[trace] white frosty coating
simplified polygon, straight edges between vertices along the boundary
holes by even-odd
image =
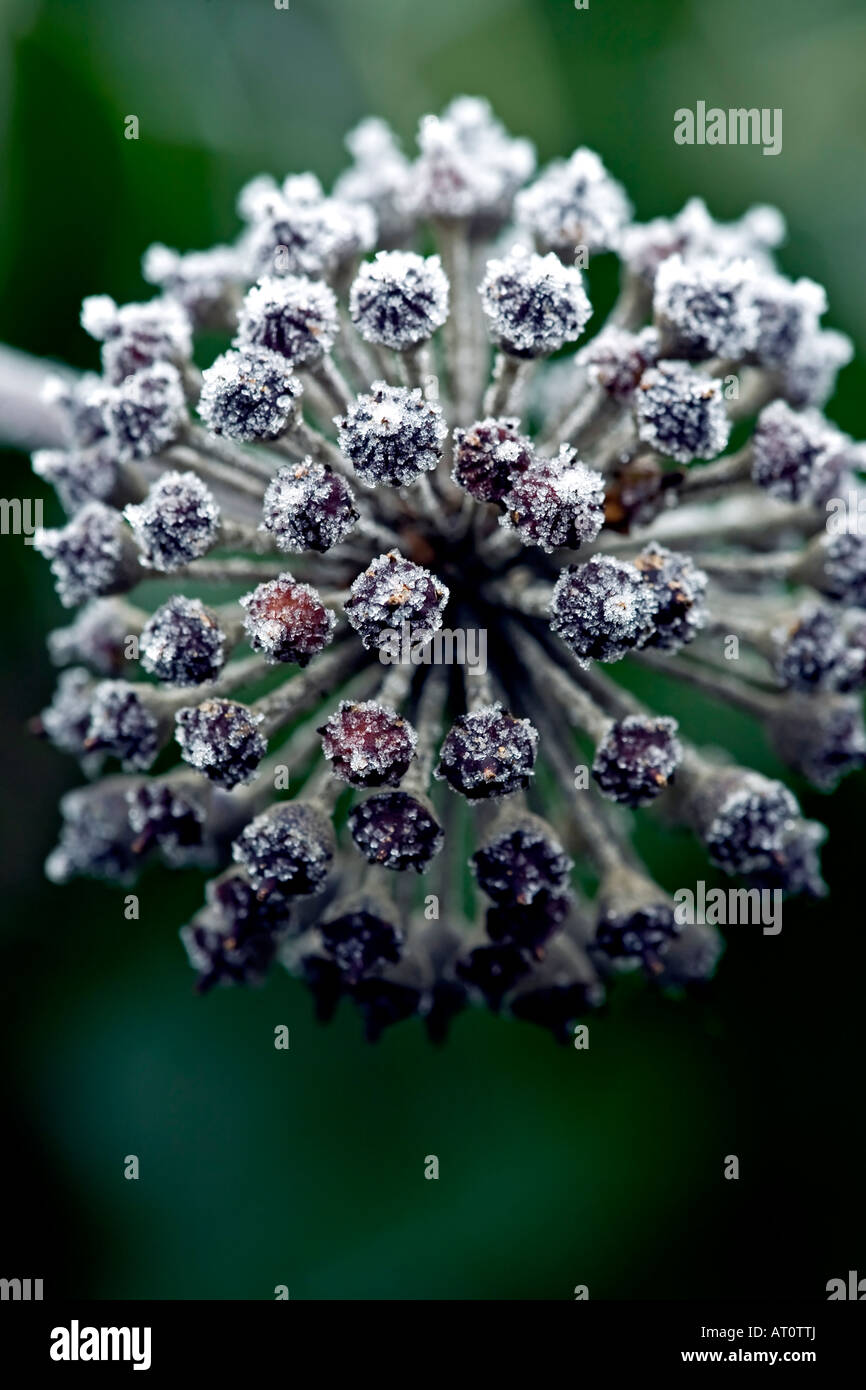
[[[782,783],[747,770],[743,775],[741,782],[724,795],[704,831],[703,837],[712,860],[726,872],[744,874],[766,869],[778,855],[783,838],[800,814],[800,808],[794,796]]]
[[[344,700],[325,726],[325,730],[339,744],[336,748],[328,741],[323,742],[323,754],[329,762],[336,758],[347,767],[349,781],[358,778],[368,778],[371,772],[383,777],[391,770],[397,748],[402,762],[409,762],[417,747],[418,736],[413,726],[391,706],[374,700],[357,702]],[[348,710],[352,716],[351,740],[342,731],[342,718]],[[339,776],[346,775],[341,769]]]
[[[203,421],[214,433],[247,442],[259,439],[273,439],[282,434],[299,411],[303,388],[284,355],[265,349],[242,351],[232,350],[221,355],[203,373],[203,383],[197,409]]]
[[[494,342],[504,350],[518,356],[531,357],[547,356],[580,335],[592,314],[592,308],[583,286],[580,271],[563,265],[554,253],[542,256],[528,252],[525,247],[516,244],[505,259],[489,260],[480,292],[490,334]]]
[[[147,706],[153,692],[153,686],[136,685],[120,680],[100,681],[93,692],[88,740],[94,739],[102,750],[119,759],[126,770],[144,770],[150,767],[159,752],[159,722],[154,712]]]
[[[80,665],[61,672],[49,706],[41,712],[40,718],[45,734],[59,750],[80,756],[82,752],[84,734],[89,724],[91,702],[96,683],[88,670]]]
[[[607,555],[597,555],[579,567],[563,571],[554,587],[550,602],[551,626],[569,646],[579,664],[587,667],[591,658],[607,662],[617,661],[634,648],[643,646],[652,635],[656,601],[654,593],[634,565]]]
[[[265,217],[279,204],[281,196],[279,187],[272,175],[263,173],[255,176],[242,186],[236,200],[236,207],[239,215],[245,222],[255,222]]]
[[[644,371],[657,360],[658,352],[658,331],[652,327],[645,327],[636,334],[612,325],[604,328],[577,353],[577,362],[587,367],[590,379],[614,396],[625,398],[634,390]]]
[[[104,675],[114,671],[118,661],[122,656],[125,639],[129,633],[129,618],[113,599],[92,599],[76,615],[73,622],[48,634],[47,643],[50,657],[54,664],[60,666],[82,661]]]
[[[365,203],[372,207],[377,219],[380,235],[384,240],[396,240],[409,231],[411,223],[404,210],[410,179],[410,164],[400,149],[393,133],[385,121],[372,117],[362,121],[348,135],[345,142],[355,163],[339,176],[334,186],[334,197],[350,203]]]
[[[334,853],[334,838],[330,823],[315,806],[296,801],[271,807],[249,823],[232,845],[232,854],[235,861],[243,865],[255,886],[272,879],[289,884],[291,892],[303,896],[318,892],[323,885]]]
[[[374,261],[363,264],[351,288],[349,305],[351,317],[365,339],[400,351],[427,340],[445,321],[448,315],[449,285],[438,256],[424,257],[405,251],[378,252]]]
[[[834,391],[838,372],[851,361],[854,354],[854,345],[848,336],[835,330],[820,330],[804,334],[794,354],[785,366],[783,392],[793,405],[823,407]]]
[[[161,243],[153,243],[145,252],[142,259],[142,275],[147,283],[155,285],[176,300],[195,318],[206,317],[209,311],[224,300],[226,291],[244,278],[243,263],[236,247],[218,245],[203,251],[180,252]]]
[[[418,138],[420,157],[413,166],[406,204],[410,211],[431,217],[460,218],[485,217],[499,220],[508,217],[515,192],[531,175],[535,166],[535,150],[528,140],[511,138],[494,116],[488,102],[479,98],[462,97],[453,100],[440,117],[426,116],[420,123]]]
[[[791,502],[814,500],[821,495],[822,485],[832,462],[838,457],[840,446],[844,448],[845,440],[817,411],[795,412],[785,401],[777,400],[764,408],[758,418],[753,437],[752,480],[772,495]]]
[[[367,204],[325,197],[315,176],[307,174],[288,177],[280,190],[264,175],[241,191],[240,210],[251,224],[239,246],[251,276],[286,273],[291,275],[324,276],[347,261],[370,250],[375,243],[377,230],[375,214]]]
[[[575,547],[596,538],[604,525],[605,480],[602,474],[589,468],[577,459],[577,450],[563,443],[555,460],[537,459],[513,481],[512,490],[502,499],[506,509],[500,516],[500,525],[517,531],[526,543],[538,545],[547,552],[563,546]]]
[[[314,549],[324,552],[340,542],[357,525],[358,513],[354,506],[354,496],[347,482],[327,466],[315,462],[309,455],[300,463],[283,465],[269,483],[263,499],[263,522],[258,529],[272,533],[280,550],[300,552]]]
[[[274,662],[284,661],[287,638],[292,645],[310,644],[310,655],[314,649],[320,650],[330,643],[337,619],[334,611],[325,607],[317,590],[311,585],[296,581],[290,573],[284,572],[275,579],[262,584],[239,599],[240,606],[245,610],[244,627],[253,649],[264,653],[267,659]],[[259,610],[254,615],[248,611],[253,604],[258,609],[272,597],[278,599],[282,595],[291,598],[306,597],[315,608],[303,614],[293,613],[296,629],[288,633],[286,616],[262,614]]]
[[[443,829],[427,805],[412,795],[399,791],[377,793],[358,803],[350,814],[348,824],[355,844],[368,862],[392,871],[412,869],[421,874],[440,849],[444,839]]]
[[[802,278],[794,282],[781,275],[769,273],[758,278],[753,288],[753,299],[759,314],[758,334],[754,352],[755,359],[764,366],[779,367],[792,357],[804,335],[813,335],[818,331],[820,318],[827,308],[827,297],[824,288],[810,279]]]
[[[714,458],[727,444],[731,428],[719,380],[709,378],[686,363],[663,361],[643,374],[634,398],[634,408],[640,439],[661,453],[681,463]]]
[[[54,529],[36,528],[33,541],[35,549],[49,561],[61,603],[66,607],[73,607],[89,598],[113,592],[122,583],[125,557],[124,529],[119,512],[101,502],[93,501],[85,505],[63,528]]]
[[[58,407],[64,418],[65,432],[71,447],[85,449],[106,438],[108,433],[104,415],[105,402],[109,398],[112,388],[100,377],[89,372],[74,380],[49,374],[45,379],[40,398],[47,404]]]
[[[656,218],[645,224],[632,224],[623,230],[619,250],[624,261],[634,273],[651,282],[662,262],[672,254],[681,254],[685,261],[706,256],[723,262],[743,257],[753,260],[758,268],[769,271],[773,269],[772,251],[785,239],[785,219],[777,209],[767,206],[755,206],[737,221],[725,224],[717,222],[711,217],[702,199],[692,197],[674,218]]]
[[[678,725],[675,719],[632,715],[611,723],[604,736],[597,744],[592,770],[593,776],[603,794],[613,799],[635,806],[649,803],[669,784],[683,758],[683,748],[677,737]]]
[[[265,717],[245,705],[225,699],[210,699],[197,706],[188,706],[178,710],[175,716],[175,735],[183,760],[214,781],[229,788],[251,781],[258,775],[260,761],[267,753],[267,744],[257,727]]]
[[[339,318],[336,298],[328,286],[304,277],[290,276],[279,278],[267,276],[249,290],[241,308],[235,345],[241,347],[263,347],[277,350],[296,365],[310,365],[320,360],[333,346],[339,327]]]
[[[106,393],[103,409],[104,417],[111,443],[121,461],[141,460],[152,456],[174,441],[187,417],[186,401],[180,375],[172,365],[157,362],[152,366],[127,377],[123,382]]]
[[[654,630],[648,640],[648,645],[666,651],[679,651],[683,645],[692,641],[697,632],[705,625],[707,618],[704,596],[708,583],[708,575],[696,566],[690,556],[671,551],[655,542],[649,542],[634,559],[635,566],[643,576],[647,586],[653,590],[655,601]]]
[[[525,786],[533,775],[539,735],[530,720],[513,716],[498,701],[478,708],[460,717],[450,729],[441,748],[439,766],[433,771],[437,780],[444,780],[471,800],[511,794]]]
[[[577,245],[585,245],[591,253],[615,250],[622,230],[632,214],[631,205],[621,185],[611,177],[597,154],[583,146],[574,152],[568,161],[558,160],[548,166],[531,186],[518,194],[515,203],[516,220],[528,227],[543,248],[562,252],[573,251]]]
[[[378,557],[354,580],[344,610],[350,623],[361,635],[367,648],[380,645],[386,632],[396,630],[399,634],[403,622],[410,622],[412,638],[431,635],[441,627],[443,612],[450,596],[448,588],[427,569],[404,558],[397,549]]]
[[[188,359],[192,351],[192,330],[188,315],[182,305],[170,298],[161,296],[144,303],[131,303],[120,306],[108,295],[89,296],[82,301],[81,326],[92,337],[101,343],[113,338],[143,338],[148,341],[164,342],[166,354]]]
[[[844,532],[837,535],[822,536],[821,546],[823,553],[823,574],[817,586],[823,593],[842,602],[847,602],[862,608],[866,606],[866,536]],[[861,492],[860,501],[864,501],[865,494]],[[863,515],[862,508],[857,515]]]
[[[392,486],[409,485],[422,471],[431,471],[436,468],[448,430],[440,407],[424,397],[421,390],[390,386],[385,381],[375,381],[369,393],[358,395],[345,416],[337,419],[340,449],[350,460],[359,478],[370,486],[384,483]]]
[[[220,528],[220,512],[212,494],[205,484],[192,472],[167,471],[155,482],[142,503],[127,505],[123,514],[135,533],[141,550],[142,563],[153,568],[168,571],[179,568],[204,555],[216,542]]]
[[[89,501],[107,499],[115,488],[117,481],[117,465],[110,450],[96,446],[83,451],[46,449],[34,452],[31,457],[33,473],[53,486],[67,515],[72,515]]]
[[[656,276],[653,309],[657,326],[673,335],[677,347],[689,355],[737,358],[756,347],[760,318],[752,295],[757,274],[753,261],[739,260],[723,263],[707,258],[686,261],[679,255],[673,255],[663,262]]]
[[[143,669],[158,679],[174,684],[189,686],[215,679],[224,664],[226,637],[214,613],[198,599],[175,595],[153,613],[143,627],[140,638],[140,661]]]

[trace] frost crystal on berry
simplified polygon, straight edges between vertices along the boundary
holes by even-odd
[[[359,518],[352,491],[346,480],[326,465],[315,463],[310,456],[303,461],[282,466],[267,486],[263,504],[263,528],[273,535],[280,550],[299,552],[311,550],[324,554],[351,532]]]
[[[581,664],[588,664],[590,660],[608,662],[619,661],[631,649],[644,645],[652,634],[657,603],[651,588],[634,565],[603,555],[594,557],[582,565],[570,566],[562,572],[554,588],[550,604],[551,629],[560,636]]]
[[[522,358],[545,357],[579,337],[591,316],[592,310],[578,270],[564,266],[554,254],[536,256],[517,244],[506,258],[488,261],[486,277],[481,287],[482,301],[491,337],[498,346],[511,355]]]
[[[132,528],[141,549],[143,563],[161,571],[175,571],[208,552],[218,539],[220,522],[219,511],[208,487],[194,473],[166,472],[151,488],[144,502],[127,506],[124,515]]]
[[[528,720],[514,717],[497,703],[460,716],[450,730],[442,746],[436,775],[471,801],[509,795],[527,786],[533,774],[538,740],[538,732]]]
[[[344,607],[346,616],[368,650],[380,647],[384,638],[395,630],[400,631],[404,623],[408,624],[411,638],[417,640],[431,636],[442,625],[442,615],[449,598],[449,590],[428,570],[406,559],[396,550],[380,556],[354,580]]]
[[[667,354],[699,359],[714,357],[734,358],[755,348],[758,339],[759,315],[753,299],[755,268],[749,261],[718,262],[708,259],[685,262],[678,254],[665,260],[660,267],[655,282],[654,307],[656,324],[662,335],[663,349]]]
[[[257,775],[260,761],[267,751],[267,744],[257,728],[262,718],[246,706],[227,699],[213,698],[198,705],[182,707],[176,714],[176,737],[183,759],[211,780],[228,789],[249,781]]]
[[[215,434],[243,441],[278,438],[300,410],[301,385],[283,355],[264,349],[243,352],[231,351],[220,356],[203,374],[203,384],[197,410],[205,424]]]
[[[453,480],[478,501],[499,503],[519,475],[526,471],[533,459],[532,441],[520,432],[520,421],[516,418],[504,418],[496,419],[488,417],[465,430],[456,428],[454,432],[454,455]]]
[[[237,345],[242,348],[264,348],[279,353],[295,367],[308,366],[317,363],[332,348],[338,329],[338,316],[336,300],[332,291],[324,284],[297,276],[278,278],[272,276],[264,278],[247,293],[239,316]]]
[[[503,497],[503,524],[515,529],[526,544],[539,546],[548,552],[561,547],[575,549],[597,537],[604,523],[604,480],[601,474],[577,460],[575,449],[563,444],[556,459],[537,458],[514,479],[510,489]]]
[[[713,458],[726,446],[731,428],[727,415],[719,381],[702,375],[687,364],[663,360],[645,372],[640,379],[634,399],[635,412],[640,438],[659,452],[681,463]]]
[[[540,249],[573,255],[576,247],[582,245],[592,254],[616,249],[621,230],[630,219],[631,207],[622,187],[609,174],[597,154],[582,146],[566,161],[556,161],[545,169],[534,184],[517,196],[515,210],[517,220],[527,226],[535,237]]]
[[[319,731],[322,737],[322,750],[335,775],[354,786],[363,787],[397,786],[408,769],[417,745],[417,735],[413,727],[391,707],[372,700],[357,702],[344,700]]]
[[[602,791],[613,800],[632,806],[644,805],[655,799],[671,782],[682,756],[682,748],[676,736],[678,726],[675,720],[667,718],[651,718],[635,715],[613,723],[604,738],[597,746],[591,773]]]
[[[363,264],[351,288],[349,304],[352,319],[366,340],[400,351],[426,341],[445,321],[448,315],[449,287],[438,256],[424,258],[411,252],[378,252],[374,261]]]
[[[331,641],[336,619],[332,610],[326,608],[316,590],[310,585],[296,582],[290,574],[284,572],[274,580],[263,583],[239,600],[244,612],[244,626],[251,648],[264,653],[268,661],[275,663],[288,662],[304,666]]]
[[[225,637],[216,614],[198,600],[179,595],[173,597],[155,611],[143,628],[140,639],[140,656],[143,669],[160,680],[179,686],[199,685],[216,679],[225,661]]]
[[[371,392],[357,397],[346,415],[338,420],[340,448],[352,464],[359,478],[369,486],[384,484],[395,487],[410,484],[420,473],[436,469],[447,430],[440,408],[434,403],[426,400],[419,389],[410,390],[378,381],[373,383]]]

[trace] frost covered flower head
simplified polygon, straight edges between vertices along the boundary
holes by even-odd
[[[61,604],[81,611],[48,636],[58,689],[32,728],[81,763],[89,785],[62,798],[59,841],[45,868],[55,883],[85,874],[126,885],[149,859],[206,870],[203,904],[180,933],[199,988],[254,984],[281,967],[308,984],[321,1016],[352,1002],[371,1041],[396,1022],[420,1017],[435,1041],[471,1005],[545,1027],[561,1042],[628,969],[680,991],[713,976],[725,943],[716,927],[684,925],[632,841],[631,810],[692,832],[711,866],[744,888],[820,894],[823,827],[805,818],[789,785],[706,744],[715,708],[736,708],[755,722],[778,764],[825,791],[866,760],[860,693],[866,686],[866,541],[850,529],[827,529],[826,506],[843,489],[859,499],[865,450],[821,415],[852,344],[823,323],[827,296],[811,279],[787,280],[774,259],[785,225],[771,207],[719,223],[697,197],[674,215],[636,224],[627,195],[596,154],[582,147],[536,177],[532,145],[507,133],[484,99],[463,97],[421,122],[417,157],[404,154],[385,122],[370,117],[348,136],[351,163],[329,194],[313,173],[255,177],[240,193],[237,241],[194,253],[151,245],[143,266],[157,297],[123,306],[103,294],[86,300],[82,323],[100,345],[103,375],[55,382],[49,391],[66,424],[64,446],[36,451],[34,470],[56,488],[68,520],[36,531],[33,548],[50,563]],[[620,257],[623,289],[609,319],[591,331],[594,276],[573,264],[577,245]],[[670,680],[707,702],[664,710]]]

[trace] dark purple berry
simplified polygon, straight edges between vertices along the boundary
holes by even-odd
[[[417,735],[411,724],[390,707],[373,700],[358,702],[345,699],[318,731],[322,736],[322,749],[335,775],[354,786],[363,787],[397,786],[406,772],[415,753]]]
[[[346,617],[368,650],[375,650],[390,639],[391,634],[400,632],[404,623],[408,625],[411,640],[424,640],[441,627],[443,611],[448,601],[449,591],[436,577],[423,567],[403,558],[399,551],[393,550],[379,557],[355,579],[344,607]]]
[[[488,417],[465,430],[457,428],[453,431],[454,445],[454,462],[452,477],[456,483],[481,502],[500,502],[517,478],[528,468],[533,458],[533,448],[530,439],[519,432],[520,421],[516,418],[495,418]]]
[[[560,636],[581,664],[585,666],[592,660],[610,662],[619,660],[630,650],[645,644],[653,632],[657,600],[652,588],[635,565],[599,554],[580,566],[570,566],[559,575],[550,603],[551,629]]]
[[[598,744],[592,768],[593,777],[604,794],[613,800],[634,807],[647,804],[657,797],[672,781],[684,750],[676,737],[678,725],[674,719],[634,715],[613,723],[602,741]]]
[[[138,554],[134,543],[118,512],[100,502],[89,502],[63,528],[50,530],[36,529],[34,546],[50,563],[60,601],[66,607],[73,607],[89,598],[126,592],[133,586],[140,574]]]
[[[247,871],[253,883],[262,894],[268,893],[278,884],[283,893],[300,896],[314,895],[324,887],[336,850],[334,834],[330,821],[317,806],[302,802],[278,803],[256,817],[233,843],[233,856]]]
[[[438,256],[424,258],[410,251],[384,251],[378,253],[374,261],[363,264],[351,288],[350,311],[353,322],[367,341],[400,351],[426,341],[445,321],[448,315],[449,286]]]
[[[268,661],[294,663],[303,667],[331,641],[336,619],[333,611],[325,608],[316,590],[309,585],[296,582],[288,573],[261,584],[254,590],[240,599],[241,606],[245,609],[244,626],[251,648],[264,653]]]
[[[309,457],[303,461],[282,466],[269,483],[263,501],[263,527],[275,537],[279,550],[300,552],[312,550],[322,554],[338,543],[354,528],[359,516],[352,491],[345,479],[325,465],[315,462]]]
[[[156,569],[169,572],[185,566],[208,552],[218,540],[220,529],[220,513],[210,490],[194,473],[169,471],[162,474],[142,503],[126,506],[124,514],[135,534],[141,549],[143,562]]]
[[[180,686],[195,686],[216,680],[226,660],[226,638],[216,614],[198,600],[175,595],[154,612],[142,629],[140,640],[140,658],[143,669],[161,681]]]
[[[506,711],[497,703],[458,717],[444,741],[435,775],[471,801],[508,795],[526,787],[532,777],[538,744],[538,733],[529,720],[517,718]]]
[[[428,798],[399,791],[374,793],[353,808],[348,817],[349,828],[355,845],[368,862],[396,871],[412,868],[421,874],[440,849],[443,841],[443,831]]]
[[[634,396],[634,409],[640,439],[659,453],[685,464],[697,459],[713,459],[726,447],[731,429],[719,381],[708,377],[686,364],[674,361],[661,361],[642,375]]]
[[[633,560],[635,567],[642,575],[654,598],[653,630],[645,645],[667,651],[676,651],[691,640],[707,619],[703,598],[708,582],[707,575],[695,566],[690,557],[674,553],[655,543],[650,543]]]
[[[114,776],[92,785],[73,789],[61,798],[60,809],[63,821],[59,842],[46,861],[45,869],[47,877],[54,883],[63,884],[75,877],[90,877],[125,883],[133,877],[138,862],[132,848],[133,836],[126,818],[126,795],[131,779]]]
[[[836,434],[819,415],[812,413],[797,413],[783,400],[776,400],[761,412],[754,431],[752,478],[757,485],[783,501],[797,502],[814,500],[828,482],[832,485],[837,475],[832,463],[838,454]]]
[[[201,772],[210,780],[228,789],[252,780],[257,774],[261,760],[267,752],[267,743],[257,728],[262,718],[246,705],[222,698],[212,698],[194,706],[187,706],[177,711],[175,735],[184,761]]]
[[[247,293],[239,316],[237,345],[243,349],[264,348],[279,353],[295,367],[314,365],[329,351],[334,342],[339,325],[337,304],[333,293],[327,285],[300,277],[265,277]]]
[[[515,529],[526,544],[538,546],[548,552],[561,547],[575,549],[596,538],[604,523],[605,486],[602,475],[578,462],[575,449],[563,444],[556,459],[536,457],[522,474],[518,475],[503,498],[503,522]]]
[[[274,439],[284,433],[301,410],[302,385],[284,356],[265,349],[251,349],[242,352],[230,351],[217,358],[204,372],[198,412],[205,424],[214,434],[245,442]]]
[[[538,817],[524,813],[506,815],[487,841],[472,855],[471,864],[480,888],[498,904],[526,906],[531,904],[541,892],[559,893],[566,887],[572,864],[549,825]]]
[[[485,279],[481,287],[482,306],[488,321],[488,330],[494,343],[509,355],[527,359],[547,356],[581,335],[592,313],[579,270],[562,264],[556,255],[537,256],[517,244],[505,258],[488,261]]]
[[[541,889],[529,904],[501,903],[486,910],[486,931],[491,940],[513,944],[524,950],[535,953],[562,924],[569,912],[570,899],[567,894],[555,893],[548,889]]]
[[[458,977],[481,994],[490,1008],[499,1009],[503,999],[530,969],[529,958],[515,946],[510,944],[476,946],[457,961],[455,969]]]
[[[121,461],[143,460],[157,454],[175,441],[187,419],[187,408],[180,376],[174,367],[165,363],[157,363],[126,378],[107,395],[104,405],[104,414],[110,441]]]
[[[134,685],[122,680],[107,680],[99,683],[95,689],[91,709],[91,717],[85,748],[99,750],[119,759],[124,767],[131,770],[146,769],[153,763],[166,740],[167,719],[160,713],[152,686]]]
[[[359,478],[371,487],[383,484],[396,487],[407,485],[424,472],[436,469],[448,431],[439,406],[425,399],[420,390],[393,386],[377,380],[368,394],[359,395],[344,416],[338,419],[340,449],[351,462]]]
[[[382,902],[368,895],[343,906],[318,924],[325,948],[330,953],[348,982],[353,985],[371,970],[389,963],[395,964],[400,958],[403,938],[399,927],[391,920]]]

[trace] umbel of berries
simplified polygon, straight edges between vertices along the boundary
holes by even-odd
[[[235,240],[207,250],[141,249],[155,297],[124,306],[95,295],[82,311],[103,373],[54,383],[48,405],[66,429],[34,454],[36,475],[55,486],[59,505],[34,547],[49,562],[66,615],[47,639],[58,689],[31,727],[80,764],[87,784],[62,798],[59,840],[45,867],[56,884],[85,874],[126,886],[150,860],[206,873],[202,906],[180,933],[198,988],[255,984],[282,968],[310,987],[320,1019],[356,1005],[369,1039],[415,1016],[438,1043],[470,1005],[545,1027],[559,1040],[631,969],[665,990],[706,983],[724,952],[720,930],[678,920],[667,862],[643,863],[631,825],[696,836],[707,868],[744,888],[820,895],[822,825],[805,817],[779,766],[824,792],[866,760],[861,694],[866,682],[866,538],[826,522],[841,497],[860,498],[866,450],[823,413],[852,345],[823,321],[827,296],[812,280],[788,280],[775,260],[784,220],[766,207],[721,224],[696,197],[679,212],[640,224],[616,173],[584,146],[539,172],[530,142],[510,136],[482,98],[460,98],[421,123],[416,157],[375,117],[348,135],[350,162],[329,194],[312,173],[256,177],[241,191]],[[756,768],[724,749],[716,713],[732,708],[755,723]],[[593,317],[598,257],[620,259],[621,293],[606,323]]]

